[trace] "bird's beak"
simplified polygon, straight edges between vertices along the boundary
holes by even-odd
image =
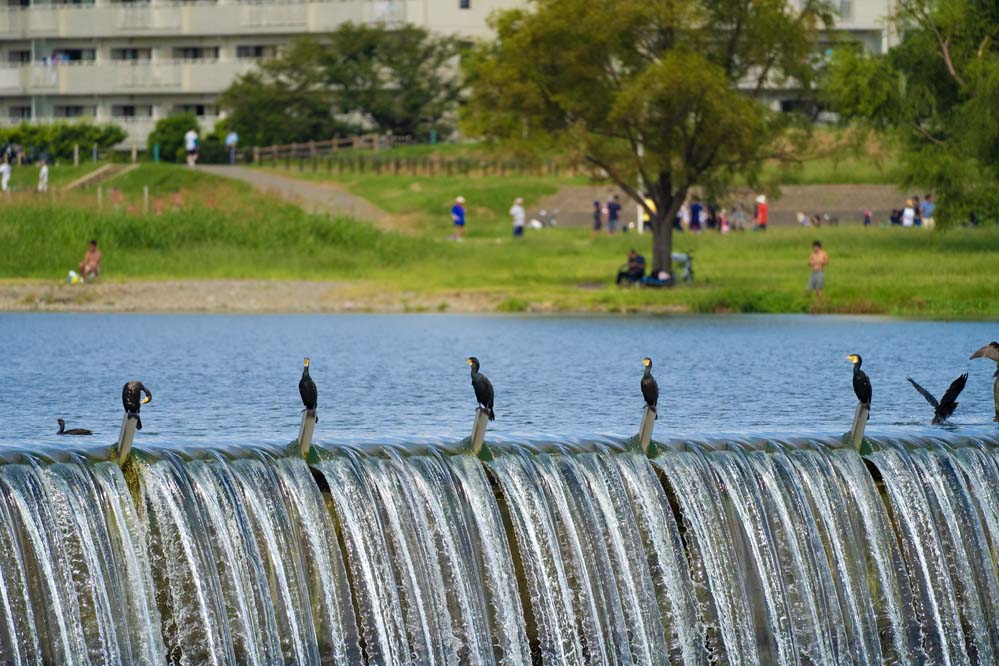
[[[151,397],[150,396],[146,396],[142,401],[142,404],[145,404],[150,402],[151,401]]]
[[[854,355],[850,355],[846,357],[851,363],[855,362],[855,357]]]
[[[467,364],[470,366],[472,365],[472,363],[471,359],[466,359]]]
[[[304,361],[304,367],[308,368],[310,364],[310,360],[309,358],[305,358]]]
[[[651,364],[650,363],[648,359],[644,359],[643,362],[643,366],[647,367]]]

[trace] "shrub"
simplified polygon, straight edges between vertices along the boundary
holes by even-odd
[[[153,156],[156,144],[160,146],[160,158],[165,161],[172,162],[183,162],[185,153],[184,146],[184,136],[188,130],[193,128],[200,133],[198,120],[194,113],[179,113],[159,120],[147,139],[148,154]]]
[[[74,123],[66,122],[47,124],[34,124],[26,122],[11,128],[0,128],[0,145],[9,143],[21,145],[29,157],[36,158],[45,153],[57,159],[72,158],[74,145],[79,145],[82,156],[86,155],[93,146],[97,144],[99,151],[104,151],[125,140],[127,133],[118,125],[99,125],[83,122]]]

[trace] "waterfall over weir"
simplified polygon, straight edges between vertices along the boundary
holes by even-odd
[[[489,461],[429,447],[316,448],[310,461],[274,451],[136,453],[124,468],[78,456],[12,455],[0,467],[0,664],[533,664],[906,664],[993,664],[999,660],[999,437],[880,439],[867,457],[820,441],[712,441],[666,444],[651,461],[619,441],[491,445]]]

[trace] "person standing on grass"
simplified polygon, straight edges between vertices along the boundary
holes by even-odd
[[[9,184],[12,172],[12,167],[5,157],[3,161],[0,165],[0,192],[9,193]]]
[[[465,201],[464,197],[458,195],[450,211],[454,229],[454,234],[453,238],[460,241],[463,237],[466,218],[464,205]]]
[[[236,161],[236,152],[239,139],[237,133],[231,130],[227,135],[225,139],[225,145],[227,149],[229,162],[230,165],[234,165]]]
[[[47,163],[45,159],[39,161],[40,166],[37,190],[39,193],[43,193],[47,192],[48,184],[49,171]]]
[[[198,156],[198,135],[196,130],[192,128],[184,135],[184,139],[187,165],[193,168],[196,164]]]
[[[593,204],[594,209],[593,212],[593,221],[591,238],[596,239],[602,228],[603,213],[600,201],[594,201]]]
[[[614,235],[617,230],[621,210],[621,206],[619,198],[617,194],[613,194],[608,202],[607,207],[607,225],[609,235]]]
[[[935,205],[932,201],[932,195],[927,192],[921,204],[922,224],[928,229],[932,229],[935,224],[934,215],[935,209]]]
[[[514,203],[509,212],[511,216],[513,225],[513,235],[515,238],[522,237],[524,232],[526,212],[523,206],[524,200],[519,197],[515,199]]]
[[[867,227],[871,226],[872,222],[872,211],[869,209],[865,209],[863,217],[863,226]]]
[[[820,301],[823,297],[822,290],[824,286],[824,271],[829,262],[829,258],[820,241],[815,240],[812,245],[812,251],[809,257],[808,262],[812,270],[811,276],[808,283],[808,291],[815,293]]]
[[[901,218],[903,227],[913,227],[915,222],[915,214],[914,203],[912,199],[906,200],[906,205],[902,212]]]
[[[703,208],[699,198],[695,196],[690,207],[689,231],[694,232],[699,232],[701,229],[701,215]]]
[[[762,231],[766,231],[768,220],[768,206],[765,194],[760,194],[756,200],[756,210],[754,220],[755,225],[753,230]]]

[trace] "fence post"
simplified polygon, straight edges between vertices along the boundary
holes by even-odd
[[[137,144],[133,142],[131,148],[131,163],[136,163],[138,155],[137,148]]]
[[[97,206],[99,211],[103,209],[103,187],[99,185],[97,191]]]
[[[143,214],[148,217],[149,211],[149,188],[146,184],[143,188]]]
[[[253,150],[253,154],[254,162],[257,165],[261,164],[260,163],[260,148],[256,146],[254,146]]]
[[[74,167],[79,166],[79,144],[74,144],[73,151],[73,161]]]
[[[98,159],[98,148],[97,144],[94,144],[92,148],[92,154],[93,162],[97,163]]]

